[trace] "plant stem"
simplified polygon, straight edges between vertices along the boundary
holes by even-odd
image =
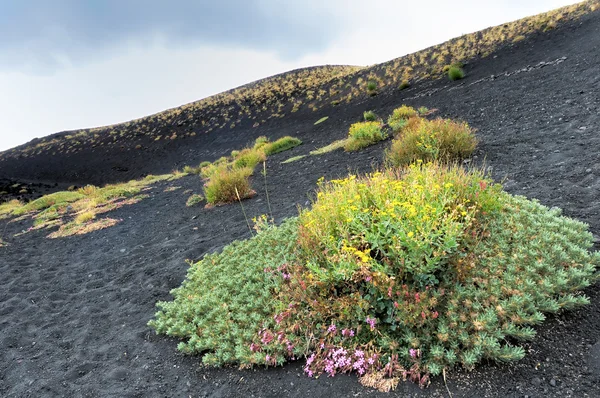
[[[253,232],[251,227],[243,205],[238,191],[237,187],[235,187],[235,191],[239,202],[241,206],[242,210],[244,216],[249,230],[251,235],[253,235]]]
[[[266,163],[267,162],[263,161],[263,173],[265,185],[265,190],[267,202],[269,213],[271,220],[273,220],[273,215],[270,202],[269,195],[267,187],[267,178],[266,167]]]

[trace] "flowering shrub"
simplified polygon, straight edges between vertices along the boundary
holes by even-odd
[[[371,145],[386,138],[386,135],[382,128],[380,123],[372,121],[367,121],[363,122],[355,123],[350,126],[348,139],[347,137],[344,147],[346,151],[355,151]]]
[[[507,338],[530,339],[536,334],[531,327],[544,319],[542,312],[553,312],[587,303],[587,299],[575,292],[589,284],[600,257],[586,252],[591,245],[591,237],[584,224],[562,217],[535,202],[509,195],[479,173],[432,165],[414,165],[402,172],[390,171],[361,178],[353,176],[321,185],[312,209],[301,213],[299,231],[300,261],[286,267],[284,284],[279,291],[279,311],[274,316],[276,327],[266,332],[279,338],[256,346],[256,350],[286,356],[286,345],[308,347],[305,373],[310,376],[356,371],[362,383],[385,390],[395,387],[399,380],[409,379],[426,386],[430,374],[435,375],[458,364],[470,370],[484,358],[500,361],[514,361],[524,356],[523,348],[508,343]]]
[[[480,360],[513,361],[522,358],[525,352],[516,342],[535,337],[533,326],[544,320],[544,314],[585,305],[589,300],[578,292],[599,277],[595,270],[600,263],[600,253],[589,253],[593,238],[583,223],[561,216],[559,210],[547,208],[523,197],[509,195],[478,171],[418,162],[407,168],[374,173],[364,177],[352,176],[320,184],[313,207],[277,228],[261,222],[258,235],[248,241],[235,243],[193,265],[183,286],[173,291],[174,301],[159,303],[160,310],[150,325],[160,332],[185,339],[178,347],[185,352],[202,353],[206,364],[276,365],[305,356],[304,372],[311,377],[356,371],[362,384],[383,390],[394,389],[399,381],[409,379],[425,387],[431,376],[458,365],[471,370]]]
[[[402,130],[402,134],[392,141],[391,147],[385,155],[389,163],[394,166],[406,165],[419,160],[426,162],[435,160],[446,161],[453,161],[462,159],[471,155],[478,143],[472,130],[467,123],[443,119],[430,120],[419,118],[415,118]]]

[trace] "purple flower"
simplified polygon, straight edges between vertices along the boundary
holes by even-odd
[[[332,324],[328,327],[327,332],[331,333],[335,333],[337,329],[336,325],[334,324]]]
[[[282,272],[282,276],[284,280],[289,280],[290,278],[290,274],[285,272]]]
[[[354,337],[354,331],[351,329],[343,329],[342,331],[342,335],[345,337]]]
[[[409,353],[412,358],[416,358],[418,353],[417,350],[413,349],[411,349],[410,348]]]
[[[269,361],[270,363],[271,357],[268,353],[265,358],[265,360],[268,364]]]
[[[367,317],[366,320],[366,322],[370,325],[370,329],[373,330],[375,329],[375,326],[377,322],[378,321],[374,318]]]

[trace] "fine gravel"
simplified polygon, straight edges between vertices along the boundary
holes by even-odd
[[[396,391],[386,394],[361,386],[353,374],[311,379],[302,374],[302,360],[279,368],[245,370],[204,368],[199,357],[185,356],[176,350],[177,341],[155,334],[146,324],[155,312],[155,301],[170,299],[169,290],[180,285],[188,267],[184,259],[197,259],[249,234],[239,203],[210,209],[184,206],[190,192],[201,193],[202,182],[196,175],[154,185],[142,202],[113,211],[109,216],[122,220],[116,226],[81,236],[52,240],[39,231],[13,236],[31,226],[31,220],[0,221],[0,237],[9,244],[0,249],[0,397],[318,397],[397,396],[468,397],[600,397],[600,285],[586,289],[592,304],[576,311],[550,316],[538,329],[537,339],[524,345],[527,357],[515,364],[484,363],[471,373],[458,368],[447,373],[446,382],[438,376],[425,391],[410,383],[401,383]],[[598,11],[556,30],[538,35],[466,65],[467,78],[454,82],[443,79],[418,83],[408,89],[383,91],[380,95],[314,112],[302,111],[271,121],[257,129],[240,127],[213,132],[198,139],[145,152],[146,156],[132,156],[130,151],[107,153],[91,149],[85,153],[0,163],[0,191],[20,182],[21,188],[12,195],[31,197],[72,184],[115,182],[123,179],[122,170],[128,169],[127,177],[169,171],[178,166],[212,160],[246,145],[261,134],[274,138],[289,134],[305,141],[300,147],[270,157],[267,163],[267,185],[276,221],[298,214],[297,207],[308,205],[318,177],[333,178],[352,172],[366,172],[381,164],[388,141],[352,154],[340,150],[321,156],[309,156],[288,165],[281,162],[344,137],[350,124],[359,120],[367,109],[385,116],[402,103],[438,109],[436,115],[465,120],[476,129],[480,144],[469,164],[486,166],[508,192],[538,199],[544,205],[561,207],[566,215],[588,223],[597,240],[600,235],[600,17]],[[262,176],[253,182],[258,196],[243,202],[249,217],[268,212]],[[95,167],[104,161],[109,166],[92,177]],[[326,122],[313,126],[321,116],[330,116]]]

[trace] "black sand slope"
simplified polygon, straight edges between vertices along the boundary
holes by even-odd
[[[428,390],[420,391],[414,384],[401,384],[395,392],[384,394],[360,386],[353,375],[310,379],[302,375],[301,361],[281,368],[247,370],[202,368],[198,357],[188,357],[176,352],[176,341],[155,335],[145,324],[153,315],[155,301],[169,298],[169,290],[180,285],[187,268],[184,258],[195,259],[249,234],[239,204],[209,209],[185,207],[186,189],[201,191],[201,180],[194,176],[156,184],[143,202],[116,210],[110,216],[124,220],[114,227],[86,235],[56,240],[45,239],[41,231],[16,238],[12,235],[30,226],[30,221],[0,224],[1,237],[10,244],[0,249],[0,396],[8,397],[261,397],[436,396],[477,397],[600,397],[600,285],[586,290],[592,304],[580,310],[547,319],[534,342],[526,344],[526,358],[513,365],[486,364],[471,373],[457,370],[447,374],[447,388],[442,378],[435,378]],[[271,121],[257,129],[238,127],[206,136],[198,146],[175,146],[137,158],[115,152],[113,160],[129,171],[107,168],[93,182],[69,174],[79,161],[91,166],[107,161],[103,154],[87,153],[85,158],[71,157],[69,161],[44,170],[65,170],[53,176],[58,183],[110,182],[142,173],[170,171],[174,167],[216,158],[243,146],[261,134],[274,138],[289,134],[303,139],[304,145],[268,158],[268,186],[274,214],[278,220],[297,213],[296,205],[305,205],[318,177],[335,177],[351,171],[367,171],[381,161],[385,142],[351,155],[340,151],[321,156],[309,156],[288,165],[279,162],[344,137],[349,125],[370,109],[385,115],[402,103],[439,109],[440,116],[464,119],[477,129],[480,144],[472,163],[487,164],[509,192],[539,199],[544,205],[561,207],[567,215],[589,223],[595,236],[600,236],[600,15],[598,10],[575,23],[521,42],[466,66],[467,78],[457,82],[442,80],[424,82],[402,91],[389,91],[365,100],[314,112],[302,111]],[[253,182],[258,196],[243,203],[250,217],[268,211],[261,180]],[[23,165],[21,178],[27,177],[33,191],[36,171]],[[0,176],[15,179],[6,169],[17,170],[16,163],[0,171]],[[313,123],[326,114],[330,119],[314,127]],[[182,186],[175,191],[164,192],[168,186]],[[53,180],[46,175],[43,183]]]

